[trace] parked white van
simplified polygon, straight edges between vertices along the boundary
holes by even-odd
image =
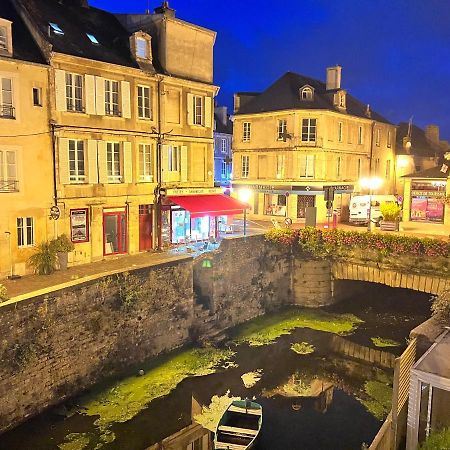
[[[373,222],[378,222],[382,217],[380,206],[383,203],[391,203],[389,202],[397,203],[397,198],[393,195],[358,195],[352,197],[350,201],[350,213],[349,222],[353,224],[367,224],[368,222],[369,199],[371,198],[371,218]]]

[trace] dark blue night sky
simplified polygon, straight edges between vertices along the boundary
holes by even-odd
[[[176,9],[178,18],[215,30],[218,34],[215,49],[215,83],[221,87],[218,102],[231,106],[233,93],[237,91],[261,91],[287,71],[293,71],[324,80],[326,66],[337,64],[343,65],[343,87],[393,122],[406,121],[412,116],[415,124],[422,126],[432,123],[441,126],[441,138],[450,140],[450,0],[242,0],[170,0],[170,6]],[[144,12],[148,0],[90,0],[90,5],[116,12]],[[150,0],[151,10],[163,2]]]

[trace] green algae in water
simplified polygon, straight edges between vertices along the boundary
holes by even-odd
[[[243,400],[239,397],[230,396],[230,391],[228,390],[225,395],[221,396],[216,395],[212,397],[210,405],[202,407],[202,411],[201,414],[194,416],[194,420],[205,428],[213,432],[215,432],[218,424],[222,416],[230,404],[235,400]]]
[[[86,448],[90,444],[91,438],[89,433],[72,433],[67,435],[64,443],[58,445],[59,450],[82,450]]]
[[[133,418],[153,400],[168,394],[184,379],[191,376],[201,376],[214,373],[219,365],[227,361],[235,355],[234,351],[208,348],[188,350],[167,359],[160,365],[153,368],[142,376],[127,378],[118,382],[111,388],[98,394],[89,395],[81,399],[80,404],[82,413],[89,416],[99,416],[94,423],[102,429],[112,424],[125,422]]]
[[[375,380],[366,381],[364,385],[364,390],[368,398],[364,399],[359,399],[360,401],[373,416],[380,420],[384,420],[387,416],[391,408],[392,402],[392,386],[381,381]]]
[[[371,340],[376,347],[384,348],[387,347],[397,347],[401,345],[399,342],[390,339],[379,337],[372,337]]]
[[[234,342],[238,344],[247,343],[251,346],[261,346],[274,343],[280,336],[290,334],[295,328],[308,328],[320,331],[343,335],[352,333],[362,320],[351,314],[334,314],[316,310],[304,309],[292,309],[273,316],[263,316],[251,321],[243,326],[239,327]]]
[[[300,355],[304,355],[313,353],[315,351],[315,347],[313,345],[306,342],[302,342],[300,343],[296,343],[292,344],[290,348],[296,353]]]
[[[257,370],[253,372],[249,372],[242,375],[241,378],[246,388],[250,388],[254,386],[255,384],[261,380],[262,374],[262,369],[257,369]]]

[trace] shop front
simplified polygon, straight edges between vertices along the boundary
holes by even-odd
[[[161,226],[162,242],[167,243],[176,244],[200,241],[205,241],[218,238],[220,232],[228,229],[233,220],[234,215],[242,214],[246,206],[245,204],[231,197],[221,194],[201,194],[199,195],[167,195],[162,208]]]
[[[411,185],[411,198],[410,221],[423,222],[444,223],[445,211],[445,203],[441,200],[445,196],[446,188],[446,181],[441,181],[437,180],[433,181],[418,181],[412,180]]]

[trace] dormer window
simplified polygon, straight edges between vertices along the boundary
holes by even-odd
[[[138,31],[130,38],[131,42],[131,46],[134,51],[134,55],[137,61],[153,62],[152,61],[151,42],[151,38],[148,34],[141,31]]]
[[[60,28],[58,24],[51,22],[49,22],[49,25],[54,33],[60,35],[64,35],[64,33],[62,29]]]
[[[0,19],[0,55],[6,56],[12,56],[12,45],[11,22],[5,19]]]
[[[340,92],[339,95],[339,105],[341,108],[345,108],[346,106],[346,97],[344,92]]]
[[[306,86],[300,89],[300,99],[304,101],[309,101],[313,100],[313,88],[309,87],[310,86]]]
[[[91,42],[92,43],[96,45],[99,45],[99,41],[97,39],[93,34],[87,33],[86,34],[86,35]]]
[[[345,110],[346,108],[346,91],[344,90],[338,90],[332,94],[333,96],[333,102],[334,106],[340,109]]]

